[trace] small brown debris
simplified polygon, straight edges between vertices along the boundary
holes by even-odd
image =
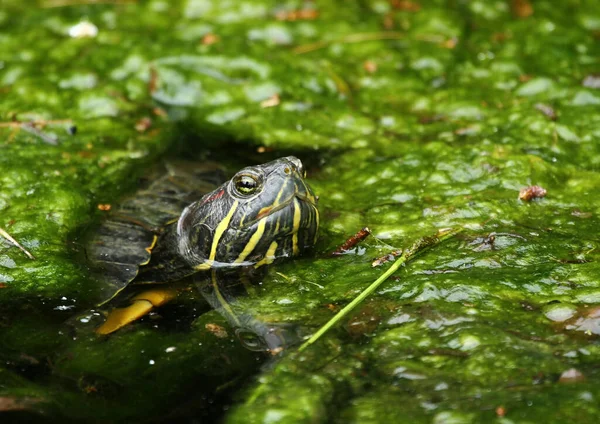
[[[534,11],[532,5],[529,0],[512,0],[511,4],[511,8],[513,13],[516,17],[522,18],[526,18],[532,15]]]
[[[294,10],[285,10],[279,11],[275,14],[275,18],[280,21],[286,21],[309,20],[313,20],[317,18],[319,14],[317,10],[306,8],[308,9]]]
[[[572,368],[563,372],[560,377],[558,381],[560,383],[575,383],[582,382],[586,380],[584,375],[578,370],[574,368]]]
[[[152,124],[152,119],[148,117],[144,117],[142,118],[136,122],[135,127],[136,131],[140,132],[144,132],[150,128]]]
[[[519,76],[519,81],[523,83],[526,82],[530,81],[533,77],[530,75],[526,74],[522,74],[520,75]]]
[[[98,389],[93,385],[88,385],[83,388],[83,391],[87,394],[97,393],[98,391]]]
[[[332,251],[331,256],[339,256],[345,253],[349,250],[353,248],[371,234],[371,230],[367,227],[365,227],[360,230],[354,235],[349,238],[340,246],[333,252]]]
[[[84,150],[82,151],[77,152],[77,155],[81,158],[86,159],[94,157],[95,155],[94,153],[89,151]]]
[[[4,229],[0,228],[0,236],[4,237],[6,239],[11,243],[21,250],[29,259],[33,260],[37,259],[19,243],[7,232]]]
[[[441,45],[444,48],[449,49],[453,49],[457,46],[458,42],[458,38],[454,37],[453,37],[444,41]]]
[[[97,207],[99,210],[104,211],[110,211],[111,209],[111,204],[98,204]]]
[[[583,81],[582,85],[585,87],[595,89],[600,89],[600,75],[587,75]]]
[[[7,286],[8,285],[4,282],[0,282],[0,289],[6,288]]]
[[[546,196],[547,192],[545,189],[539,186],[530,186],[520,190],[519,195],[519,199],[525,201],[529,201],[536,198],[542,198]]]
[[[376,63],[374,61],[368,60],[363,63],[363,67],[368,73],[372,74],[376,72],[378,68]]]
[[[503,32],[497,32],[499,33],[494,33],[492,36],[492,41],[497,42],[503,42],[507,40],[512,37],[507,33]]]
[[[437,122],[442,122],[447,120],[446,116],[442,114],[437,114],[435,115],[428,115],[419,117],[418,122],[423,125],[430,124]]]
[[[542,103],[538,103],[534,105],[535,109],[541,112],[542,113],[552,121],[556,121],[558,116],[557,115],[555,111],[551,106]]]
[[[202,37],[201,44],[204,45],[211,45],[216,43],[220,41],[220,37],[217,35],[210,33],[208,33]]]
[[[167,112],[163,109],[158,107],[154,107],[152,111],[154,115],[162,117],[166,117],[168,116]]]
[[[152,94],[157,90],[159,77],[158,79],[158,73],[155,67],[154,66],[150,66],[149,73],[150,71],[150,77],[148,83],[148,91],[151,95]]]
[[[417,12],[421,10],[421,5],[418,3],[412,1],[406,0],[391,0],[390,3],[392,7],[393,8],[399,10],[413,12]]]
[[[387,254],[375,259],[372,263],[372,267],[376,267],[388,262],[392,261],[397,257],[401,255],[403,251],[402,249],[398,249],[391,252]]]
[[[205,325],[205,328],[214,335],[219,338],[224,338],[228,337],[228,334],[225,328],[221,326],[216,324],[209,323]]]
[[[383,19],[383,26],[386,30],[390,30],[394,28],[394,19],[392,15],[392,14],[389,13],[385,15]]]
[[[339,309],[340,308],[336,305],[332,303],[328,303],[330,304],[325,305],[327,309],[331,311],[332,312],[337,312]]]
[[[504,417],[506,414],[506,409],[502,406],[498,406],[495,411],[497,416],[500,417]]]
[[[273,95],[267,99],[261,102],[260,105],[263,108],[268,108],[273,107],[279,105],[280,101],[280,97],[279,94],[275,94]]]
[[[257,152],[260,153],[265,153],[270,152],[274,150],[272,147],[263,146],[259,146],[257,149]]]

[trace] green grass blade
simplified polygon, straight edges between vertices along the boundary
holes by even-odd
[[[454,229],[444,229],[440,230],[433,236],[424,237],[418,240],[409,248],[405,250],[402,254],[392,265],[389,269],[378,278],[361,293],[333,317],[306,341],[302,344],[298,350],[302,351],[315,342],[341,320],[359,304],[375,291],[384,282],[404,264],[433,246],[438,244],[454,236],[463,230],[461,227]]]

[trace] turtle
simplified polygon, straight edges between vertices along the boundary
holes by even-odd
[[[120,205],[114,208],[94,233],[86,249],[86,255],[95,270],[100,270],[105,290],[104,305],[130,285],[161,284],[160,290],[150,289],[133,297],[130,306],[111,310],[103,324],[96,329],[97,334],[109,334],[134,321],[175,296],[173,290],[165,289],[165,284],[179,281],[192,275],[211,272],[214,279],[219,270],[230,272],[239,269],[256,269],[280,260],[300,255],[313,247],[317,241],[319,222],[318,199],[305,180],[306,172],[301,161],[292,155],[261,164],[243,168],[230,179],[222,183],[224,172],[215,164],[185,165],[167,163],[161,175],[152,177],[147,187],[137,192]]]

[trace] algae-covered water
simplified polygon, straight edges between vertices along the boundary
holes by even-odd
[[[0,237],[0,421],[80,422],[375,423],[596,423],[600,418],[600,4],[591,0],[546,1],[520,0],[324,1],[210,0],[163,1],[0,1],[0,226],[36,258],[31,259],[4,237]],[[300,353],[294,343],[276,355],[246,348],[223,312],[214,309],[193,289],[152,315],[106,338],[71,323],[97,305],[101,291],[81,255],[82,240],[155,163],[172,158],[219,161],[229,171],[289,154],[302,158],[308,170],[308,181],[320,198],[321,231],[314,255],[276,265],[234,305],[252,323],[274,323],[302,337],[312,334],[390,266],[372,267],[372,260],[447,227],[463,227],[465,231],[406,265],[322,339]],[[365,225],[373,234],[348,254],[332,258],[328,254]],[[536,185],[546,190],[546,197],[520,201],[519,190]]]

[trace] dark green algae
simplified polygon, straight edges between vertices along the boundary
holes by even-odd
[[[513,2],[421,1],[416,11],[393,7],[402,1],[318,2],[316,20],[282,21],[276,17],[306,6],[301,2],[240,1],[228,2],[191,1],[50,7],[50,1],[25,9],[20,2],[5,1],[0,12],[0,121],[72,120],[79,130],[70,136],[67,122],[44,127],[59,138],[59,146],[48,145],[31,133],[6,126],[0,128],[0,225],[36,256],[34,262],[3,240],[0,244],[0,409],[24,409],[4,417],[99,421],[145,421],[159,417],[218,417],[227,422],[501,422],[598,422],[600,397],[598,327],[593,310],[600,302],[599,240],[600,92],[586,78],[598,71],[600,8],[592,1],[532,2],[533,15],[519,18]],[[252,296],[238,299],[238,307],[267,322],[298,323],[315,330],[382,273],[370,261],[391,249],[369,238],[358,251],[333,260],[324,255],[364,225],[393,248],[404,247],[442,227],[465,225],[465,233],[410,263],[330,334],[302,354],[292,350],[265,363],[265,355],[243,349],[222,317],[193,294],[163,312],[165,320],[146,321],[104,340],[71,332],[65,321],[93,306],[98,298],[88,271],[77,253],[79,236],[102,217],[96,205],[115,202],[133,188],[146,167],[173,151],[177,143],[196,156],[223,160],[218,150],[238,153],[224,162],[232,167],[289,152],[299,155],[309,165],[311,185],[321,197],[322,233],[316,256],[275,266]],[[85,18],[99,27],[97,38],[70,39],[68,29]],[[548,189],[548,197],[527,203],[518,200],[518,190],[533,183]],[[183,329],[162,323],[192,310],[192,318]],[[575,367],[584,377],[567,383],[560,375]],[[226,327],[229,335],[221,340],[205,324]],[[218,35],[217,43],[202,42],[207,33]],[[150,117],[150,129],[135,125]],[[259,146],[272,153],[255,154]]]

